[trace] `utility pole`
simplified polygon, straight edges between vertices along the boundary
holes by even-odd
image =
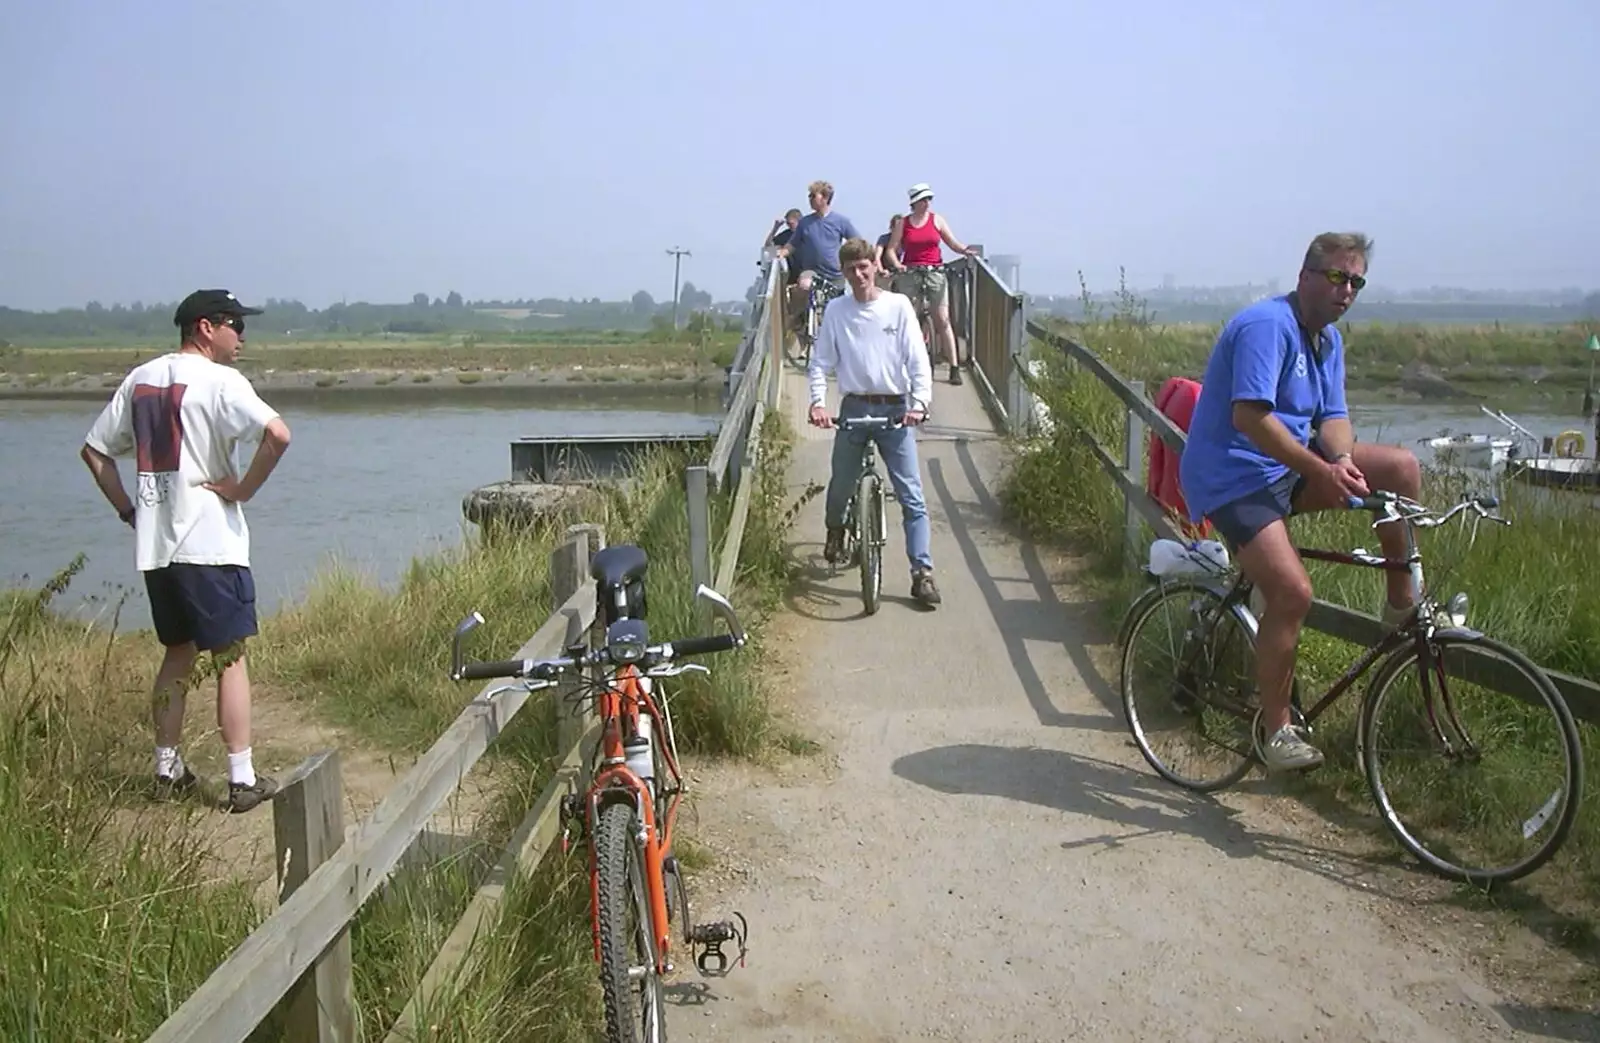
[[[681,260],[683,256],[693,256],[690,251],[674,247],[665,252],[675,257],[674,276],[673,307],[673,327],[675,331],[679,328],[679,277],[681,266]]]

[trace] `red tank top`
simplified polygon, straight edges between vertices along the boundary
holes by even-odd
[[[921,228],[914,227],[909,216],[902,225],[902,263],[908,266],[937,266],[942,264],[941,238],[936,226],[935,214],[930,209]]]

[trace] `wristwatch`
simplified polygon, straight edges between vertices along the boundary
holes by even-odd
[[[1342,452],[1334,457],[1331,462],[1337,463],[1345,459],[1353,459],[1353,454],[1349,452]]]

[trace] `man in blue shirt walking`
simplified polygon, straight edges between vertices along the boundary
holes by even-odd
[[[1299,633],[1312,601],[1311,581],[1290,540],[1284,519],[1290,514],[1341,508],[1375,488],[1414,498],[1420,494],[1420,467],[1414,454],[1400,447],[1356,442],[1346,403],[1343,344],[1336,324],[1364,286],[1372,240],[1361,234],[1324,233],[1310,243],[1294,292],[1251,304],[1225,324],[1209,359],[1180,465],[1180,481],[1192,520],[1208,518],[1235,551],[1240,566],[1266,600],[1256,647],[1259,692],[1267,740],[1260,753],[1270,770],[1307,769],[1321,764],[1322,756],[1291,723],[1289,697]],[[1389,571],[1385,621],[1393,625],[1404,619],[1416,600],[1409,574]],[[1386,556],[1399,561],[1406,554],[1404,533],[1391,524],[1377,530]]]
[[[787,242],[778,251],[779,256],[789,257],[791,270],[798,270],[799,274],[790,291],[789,304],[791,315],[798,313],[809,296],[813,280],[819,275],[842,287],[844,282],[839,260],[840,244],[849,238],[863,238],[850,219],[830,208],[835,190],[829,182],[818,180],[808,185],[808,198],[813,212],[800,218]]]

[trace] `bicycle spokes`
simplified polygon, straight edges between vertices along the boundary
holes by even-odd
[[[1583,766],[1575,727],[1556,690],[1523,655],[1489,638],[1433,637],[1425,661],[1412,651],[1376,680],[1365,705],[1361,742],[1369,785],[1385,822],[1403,846],[1440,874],[1480,884],[1514,879],[1534,870],[1554,853],[1570,829],[1581,793]],[[1519,690],[1519,697],[1499,692],[1502,685]]]

